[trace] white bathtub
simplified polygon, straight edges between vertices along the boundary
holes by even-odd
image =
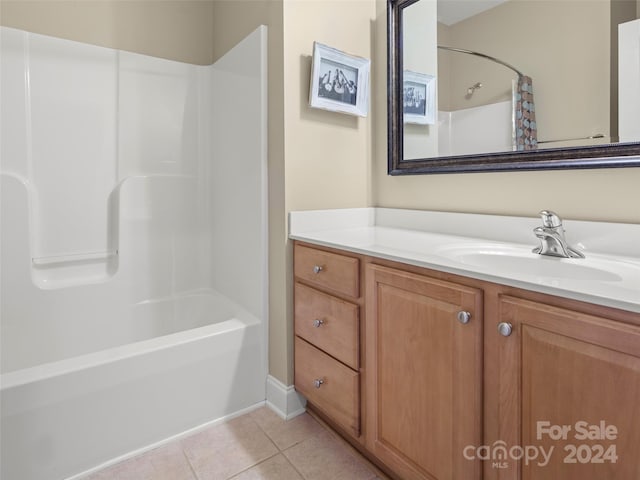
[[[215,292],[183,296],[172,302],[151,302],[146,306],[157,312],[179,312],[192,329],[160,336],[101,351],[3,374],[0,378],[2,425],[0,478],[4,480],[54,480],[75,477],[181,433],[251,407],[265,399],[265,377],[263,343],[264,325],[256,318]],[[166,316],[157,316],[159,332],[170,332],[174,327]]]
[[[5,480],[58,480],[75,477],[181,434],[265,402],[267,369],[267,199],[266,27],[260,27],[211,66],[193,65],[0,27],[1,98],[0,228],[0,479]]]

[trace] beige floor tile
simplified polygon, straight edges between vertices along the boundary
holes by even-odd
[[[281,451],[284,450],[313,436],[325,431],[325,429],[312,417],[306,413],[298,416],[290,420],[286,421],[281,418],[269,408],[265,407],[251,413],[251,417],[255,420]]]
[[[262,408],[224,424],[215,426],[179,441],[174,442],[86,477],[84,480],[197,480],[256,480],[388,480],[348,445],[326,430],[325,426],[306,413],[286,422],[268,408]],[[284,456],[278,452],[278,447],[284,452]]]
[[[282,452],[296,469],[301,473],[305,480],[373,480],[376,475],[359,455],[353,454],[337,439],[327,432],[323,432],[308,439]]]
[[[89,476],[84,480],[196,480],[179,444],[173,443],[168,445],[152,450],[140,456],[127,460]]]
[[[153,480],[190,480],[196,478],[180,444],[176,442],[153,450],[142,456],[152,465],[154,469]]]
[[[259,424],[262,429],[266,431],[268,429],[283,423],[286,422],[270,408],[266,406],[264,406],[253,411],[249,413],[249,416],[255,420]]]
[[[229,422],[212,427],[183,440],[182,447],[199,480],[225,480],[277,454],[279,450],[250,416],[246,415]]]
[[[279,454],[232,478],[232,480],[304,480],[283,455]]]

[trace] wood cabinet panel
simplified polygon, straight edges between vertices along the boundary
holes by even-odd
[[[405,479],[480,479],[480,465],[478,460],[467,460],[462,456],[466,445],[478,445],[481,440],[482,296],[479,290],[379,266],[373,265],[367,268],[366,386],[367,404],[367,448]],[[471,312],[471,320],[465,325],[456,318],[459,311]]]
[[[359,306],[326,294],[296,282],[295,289],[295,307],[294,318],[296,334],[357,371],[359,365]]]
[[[549,452],[549,461],[517,461],[509,457],[497,476],[501,479],[543,480],[552,479],[575,480],[628,479],[640,478],[640,459],[637,452],[640,441],[640,327],[504,295],[500,300],[500,320],[512,325],[512,334],[499,340],[499,379],[500,439],[510,446],[529,446]],[[601,429],[602,422],[616,430],[615,438],[582,438],[583,430]],[[562,429],[566,431],[556,436],[550,431]],[[600,456],[608,451],[610,455]]]
[[[350,369],[300,338],[295,337],[295,388],[317,407],[343,427],[352,431],[356,437],[360,435],[360,413],[359,374]],[[319,379],[323,384],[315,384]]]
[[[359,259],[341,255],[296,244],[294,252],[294,273],[296,277],[321,288],[354,298],[360,297],[359,269]]]

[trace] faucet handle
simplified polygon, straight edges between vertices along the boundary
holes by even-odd
[[[549,228],[554,228],[562,226],[562,221],[560,217],[552,211],[542,210],[540,214],[542,221],[544,227]]]

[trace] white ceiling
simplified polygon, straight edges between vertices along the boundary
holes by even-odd
[[[438,21],[449,26],[454,24],[460,21],[492,8],[509,0],[437,0],[437,12]]]

